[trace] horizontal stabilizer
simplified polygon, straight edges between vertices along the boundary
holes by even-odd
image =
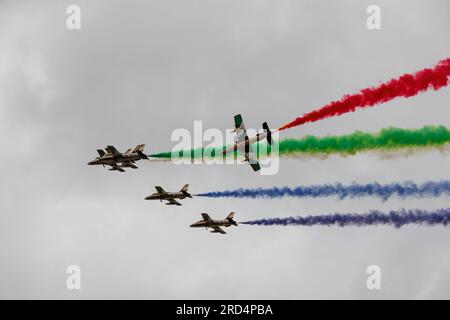
[[[148,156],[141,151],[137,151],[137,153],[140,157],[142,159],[149,159]]]

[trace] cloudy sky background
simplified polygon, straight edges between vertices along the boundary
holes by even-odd
[[[247,127],[259,127],[264,120],[275,128],[342,95],[432,65],[450,55],[450,4],[447,0],[425,1],[241,1],[0,1],[0,144],[2,148],[0,190],[0,298],[149,298],[212,299],[216,298],[257,299],[342,298],[450,298],[450,229],[443,227],[406,226],[398,230],[391,227],[346,228],[330,227],[263,227],[243,225],[227,229],[228,234],[223,236],[187,227],[205,212],[218,219],[235,210],[238,221],[267,217],[407,208],[435,209],[449,206],[449,197],[383,201],[370,198],[340,201],[332,198],[267,200],[187,199],[180,208],[142,200],[159,184],[167,190],[177,190],[189,182],[193,193],[244,187],[292,186],[336,182],[357,183],[450,179],[450,163],[446,154],[436,151],[386,160],[374,154],[304,160],[282,160],[277,176],[256,176],[248,166],[215,166],[138,162],[139,169],[122,174],[86,165],[96,154],[95,150],[111,143],[121,150],[144,142],[148,154],[172,149],[171,132],[178,127],[192,130],[194,120],[202,120],[204,128],[231,128],[233,114],[242,113]],[[410,99],[398,99],[378,107],[288,130],[281,137],[300,137],[307,135],[347,134],[356,130],[375,131],[388,126],[411,128],[436,124],[448,125],[450,88],[429,92]],[[372,3],[382,7],[382,31],[369,31],[366,27],[366,7]],[[373,263],[382,268],[382,290],[372,292],[366,288],[366,268]],[[82,7],[82,30],[66,30],[66,7],[72,3]],[[67,265],[80,265],[82,272],[82,291],[66,289]]]

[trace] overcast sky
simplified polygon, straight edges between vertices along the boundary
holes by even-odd
[[[282,160],[277,176],[257,176],[249,166],[215,166],[138,162],[139,169],[120,173],[85,165],[96,156],[96,149],[111,144],[122,150],[145,142],[147,154],[171,150],[175,143],[170,140],[174,128],[192,129],[194,120],[202,120],[204,128],[230,129],[233,115],[241,112],[247,127],[259,127],[264,120],[274,129],[302,114],[368,86],[433,65],[450,54],[450,1],[290,1],[286,0],[162,1],[0,1],[0,168],[0,298],[150,298],[155,299],[236,298],[294,299],[305,298],[450,298],[450,228],[407,226],[398,230],[391,227],[264,227],[243,225],[227,229],[228,234],[220,235],[187,227],[207,211],[213,218],[223,218],[233,210],[238,221],[267,217],[410,208],[436,209],[449,206],[449,197],[382,201],[370,198],[340,201],[333,198],[311,199],[244,200],[195,198],[184,200],[181,208],[143,200],[159,184],[167,190],[178,190],[188,182],[193,193],[248,187],[291,186],[337,182],[357,183],[450,179],[450,164],[447,155],[434,150],[404,158],[382,159],[375,154],[361,154],[345,158],[334,156],[328,159]],[[379,106],[285,131],[281,137],[299,138],[305,135],[347,134],[356,130],[375,131],[388,126],[411,128],[439,124],[448,125],[450,88],[405,99],[399,99]],[[382,271],[382,290],[369,291],[366,287],[366,266],[378,264]],[[373,3],[381,7],[382,30],[369,31],[366,26],[366,8]],[[82,30],[66,29],[66,7],[72,3],[81,6]],[[73,291],[66,289],[67,265],[81,266],[82,290]]]

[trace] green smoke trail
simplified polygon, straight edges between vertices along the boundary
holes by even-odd
[[[334,153],[345,154],[354,154],[358,152],[373,150],[397,150],[407,148],[419,148],[437,146],[441,146],[450,142],[450,130],[443,126],[427,126],[422,128],[413,130],[409,129],[391,128],[382,129],[379,133],[374,134],[358,131],[350,135],[321,137],[307,136],[302,139],[286,139],[280,142],[280,154],[288,155],[294,153],[323,154],[330,154]]]
[[[408,149],[420,149],[428,147],[438,147],[450,143],[450,129],[444,126],[426,126],[419,129],[386,128],[377,133],[370,133],[358,131],[348,135],[318,137],[310,135],[300,139],[284,139],[276,142],[279,149],[279,156],[313,155],[312,156],[337,154],[344,155],[351,155],[365,151],[398,151]],[[151,157],[171,159],[175,157],[179,158],[181,157],[195,159],[203,157],[207,158],[222,157],[221,152],[225,147],[218,147],[216,148],[205,148],[180,151],[174,153],[166,152],[151,155]],[[270,153],[272,147],[265,141],[260,141],[256,147],[256,151],[258,155],[266,148],[267,152]],[[236,152],[233,156],[237,156]]]

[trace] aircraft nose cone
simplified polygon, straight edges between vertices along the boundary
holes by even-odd
[[[90,161],[86,164],[90,165],[94,165],[95,163],[95,161]]]
[[[151,198],[152,197],[148,196],[143,199],[147,200],[150,200]]]
[[[191,224],[190,227],[195,227],[196,226],[195,222],[194,224]]]

